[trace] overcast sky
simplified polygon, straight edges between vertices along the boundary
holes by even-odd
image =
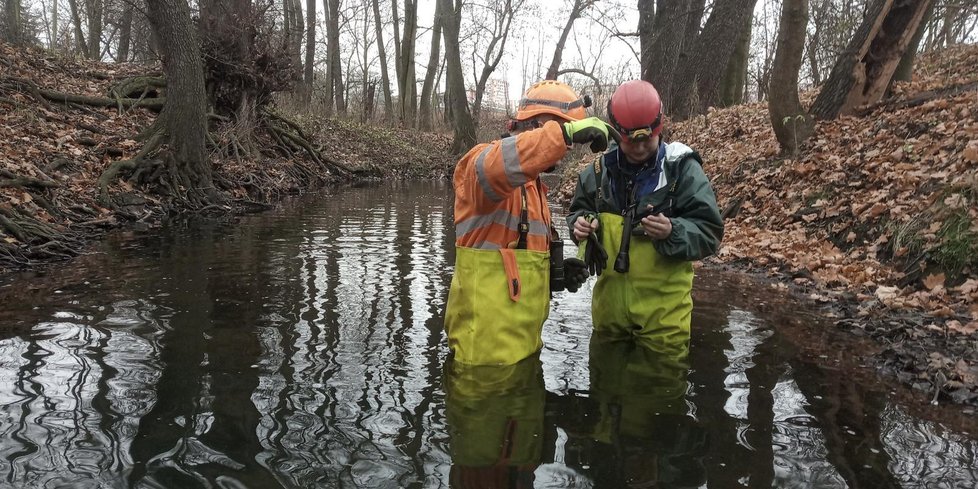
[[[519,16],[520,24],[515,22],[502,60],[493,77],[508,80],[511,100],[519,100],[524,88],[524,60],[529,60],[532,64],[530,76],[535,73],[541,78],[552,59],[556,41],[568,17],[572,0],[526,0],[526,10]],[[623,71],[630,75],[624,79],[638,77],[639,65],[627,43],[620,39],[610,37],[607,29],[591,18],[593,11],[577,20],[565,47],[561,68],[586,68],[590,71]],[[620,18],[617,24],[608,22],[609,27],[616,25],[620,32],[636,32],[638,17],[635,0],[604,0],[597,3],[598,8]],[[428,58],[430,43],[430,29],[434,12],[435,0],[419,0],[418,13],[419,25],[425,29],[418,42],[418,53],[417,58],[419,77],[423,76]],[[470,59],[463,59],[467,85],[475,85]],[[598,41],[606,39],[606,45],[599,51]],[[638,43],[636,38],[634,44],[636,51]]]

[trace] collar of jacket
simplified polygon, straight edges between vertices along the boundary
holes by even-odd
[[[617,147],[605,154],[604,164],[611,178],[611,191],[613,199],[623,208],[628,205],[627,198],[619,198],[627,181],[632,180],[634,195],[638,197],[651,193],[657,188],[659,182],[667,152],[667,146],[661,140],[654,159],[647,160],[635,173],[625,170],[625,165],[630,165],[621,150]]]

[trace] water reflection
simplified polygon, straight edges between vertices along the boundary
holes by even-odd
[[[895,403],[872,382],[854,381],[829,360],[799,356],[799,345],[825,338],[792,337],[793,323],[815,321],[798,311],[773,308],[767,293],[726,274],[699,270],[689,356],[677,363],[624,344],[603,344],[590,336],[590,294],[557,293],[540,356],[504,375],[469,375],[447,364],[441,321],[453,260],[450,186],[438,183],[347,190],[302,201],[276,212],[221,222],[175,222],[163,233],[118,237],[72,264],[3,281],[0,294],[0,487],[288,487],[447,487],[490,481],[536,487],[620,487],[632,485],[731,487],[974,487],[977,482],[975,424],[953,427],[922,419]]]
[[[566,421],[558,420],[559,425],[568,432],[570,438],[568,450],[580,454],[576,464],[583,473],[587,473],[602,487],[698,487],[706,482],[706,472],[703,462],[708,445],[707,430],[691,414],[692,410],[686,400],[688,367],[685,347],[679,349],[680,355],[648,349],[632,340],[613,340],[593,336],[590,346],[591,389],[586,396],[571,396],[569,410],[576,413]]]
[[[514,365],[500,366],[468,366],[451,360],[447,363],[445,379],[447,425],[450,433],[452,462],[450,477],[451,487],[462,489],[521,489],[534,487],[534,471],[541,462],[546,394],[539,355],[534,355]]]

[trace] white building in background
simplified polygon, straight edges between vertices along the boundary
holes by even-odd
[[[509,83],[506,79],[491,78],[487,81],[482,100],[482,109],[483,113],[494,112],[500,114],[508,114],[515,110],[515,104],[519,101],[511,101],[509,97]],[[475,88],[467,88],[467,99],[470,105],[474,103],[475,99]]]

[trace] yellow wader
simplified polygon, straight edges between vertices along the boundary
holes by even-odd
[[[514,478],[518,481],[515,487],[532,487],[533,473],[541,460],[543,443],[544,413],[546,394],[539,355],[535,355],[513,365],[495,366],[464,365],[454,361],[447,362],[445,375],[446,415],[451,441],[452,466],[451,473],[452,487],[510,487]]]
[[[549,313],[550,286],[549,281],[549,252],[518,249],[484,250],[457,246],[455,268],[446,309],[445,325],[449,346],[453,351],[457,362],[474,365],[512,365],[542,349],[541,329]]]
[[[672,259],[659,255],[649,239],[643,236],[633,236],[630,242],[630,270],[624,274],[617,273],[612,266],[619,250],[624,217],[611,213],[600,213],[599,233],[608,256],[608,261],[593,290],[592,311],[595,333],[612,338],[632,337],[643,347],[673,357],[676,362],[688,354],[691,314],[693,306],[691,295],[693,271],[691,262]]]

